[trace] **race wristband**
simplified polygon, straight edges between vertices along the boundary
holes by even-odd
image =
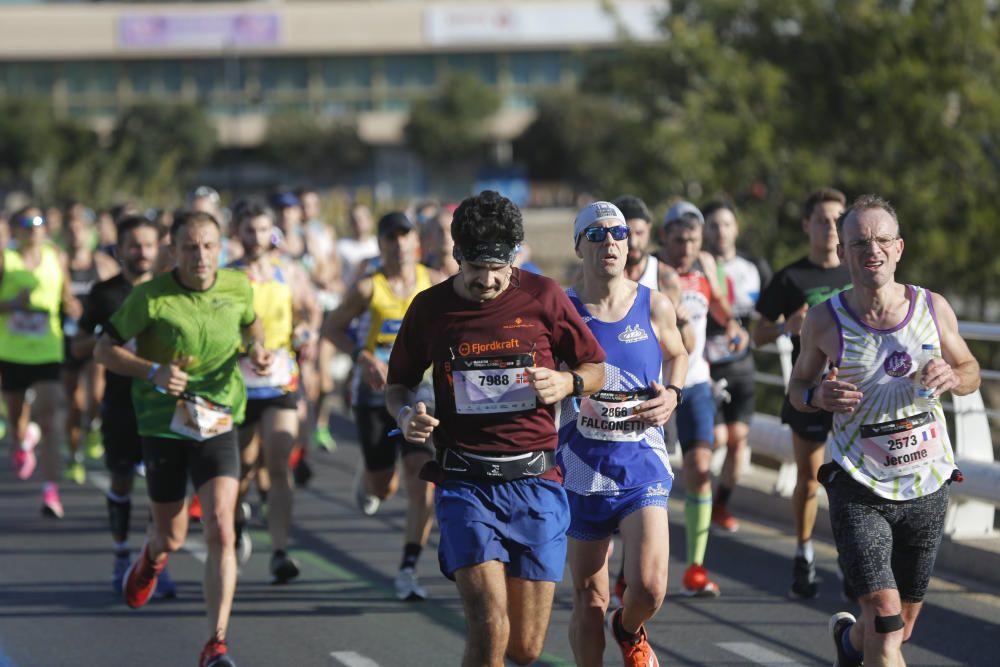
[[[147,380],[150,382],[154,382],[154,378],[160,367],[160,363],[153,363],[149,370],[147,374]]]
[[[397,425],[401,425],[401,416],[404,410],[412,409],[412,406],[408,405],[403,405],[397,413],[396,418]]]

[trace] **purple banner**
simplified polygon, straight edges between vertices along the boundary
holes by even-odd
[[[173,49],[196,48],[212,49],[268,47],[281,44],[281,18],[279,14],[262,12],[219,13],[208,13],[132,14],[119,18],[119,45],[124,48],[141,49]]]

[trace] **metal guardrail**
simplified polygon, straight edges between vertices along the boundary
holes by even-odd
[[[953,415],[955,437],[953,443],[957,465],[964,475],[963,483],[951,485],[952,501],[946,521],[945,532],[952,537],[960,539],[993,536],[994,532],[995,513],[1000,504],[1000,462],[995,461],[989,419],[1000,419],[1000,410],[986,409],[980,391],[966,396],[954,396],[952,403],[944,402],[945,410]],[[785,497],[790,497],[795,486],[796,474],[790,429],[775,415],[756,413],[750,426],[749,445],[752,452],[778,461],[780,465],[774,492]],[[761,352],[779,354],[782,376],[757,372],[757,381],[768,386],[787,387],[791,369],[791,342],[782,336],[776,343],[760,348]],[[959,321],[959,329],[962,336],[969,340],[1000,342],[1000,325]],[[982,370],[983,380],[1000,380],[1000,371]]]

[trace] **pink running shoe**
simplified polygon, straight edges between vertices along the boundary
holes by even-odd
[[[21,480],[26,480],[31,477],[37,465],[36,457],[33,450],[18,449],[14,454],[12,458],[12,463],[17,476]]]
[[[44,516],[60,519],[64,518],[64,510],[59,495],[57,487],[53,485],[45,487],[42,494],[43,502],[42,512]]]

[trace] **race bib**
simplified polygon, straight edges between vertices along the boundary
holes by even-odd
[[[924,412],[907,418],[871,425],[862,425],[860,431],[862,448],[864,453],[864,469],[878,480],[905,475],[925,467],[930,463],[944,458],[946,454],[941,430],[943,425],[938,424],[932,413]]]
[[[275,349],[272,363],[267,375],[261,375],[257,373],[253,364],[248,356],[240,356],[239,361],[240,369],[247,389],[266,388],[278,388],[287,386],[291,384],[293,375],[293,361],[290,353],[284,348]]]
[[[218,405],[200,397],[189,395],[178,399],[170,427],[171,431],[190,439],[202,441],[233,430],[233,420],[230,408]]]
[[[19,310],[15,310],[10,313],[8,320],[8,329],[16,335],[38,337],[47,335],[49,331],[49,313],[45,311]]]
[[[460,414],[478,414],[515,412],[536,408],[536,396],[526,369],[534,364],[531,354],[516,354],[485,358],[460,359],[453,362],[452,378],[455,398],[456,412]]]
[[[577,420],[577,427],[581,435],[587,438],[605,441],[631,442],[643,440],[646,430],[651,427],[636,414],[636,407],[650,398],[651,392],[644,390],[636,391],[600,391],[588,397],[580,398],[580,410]]]

